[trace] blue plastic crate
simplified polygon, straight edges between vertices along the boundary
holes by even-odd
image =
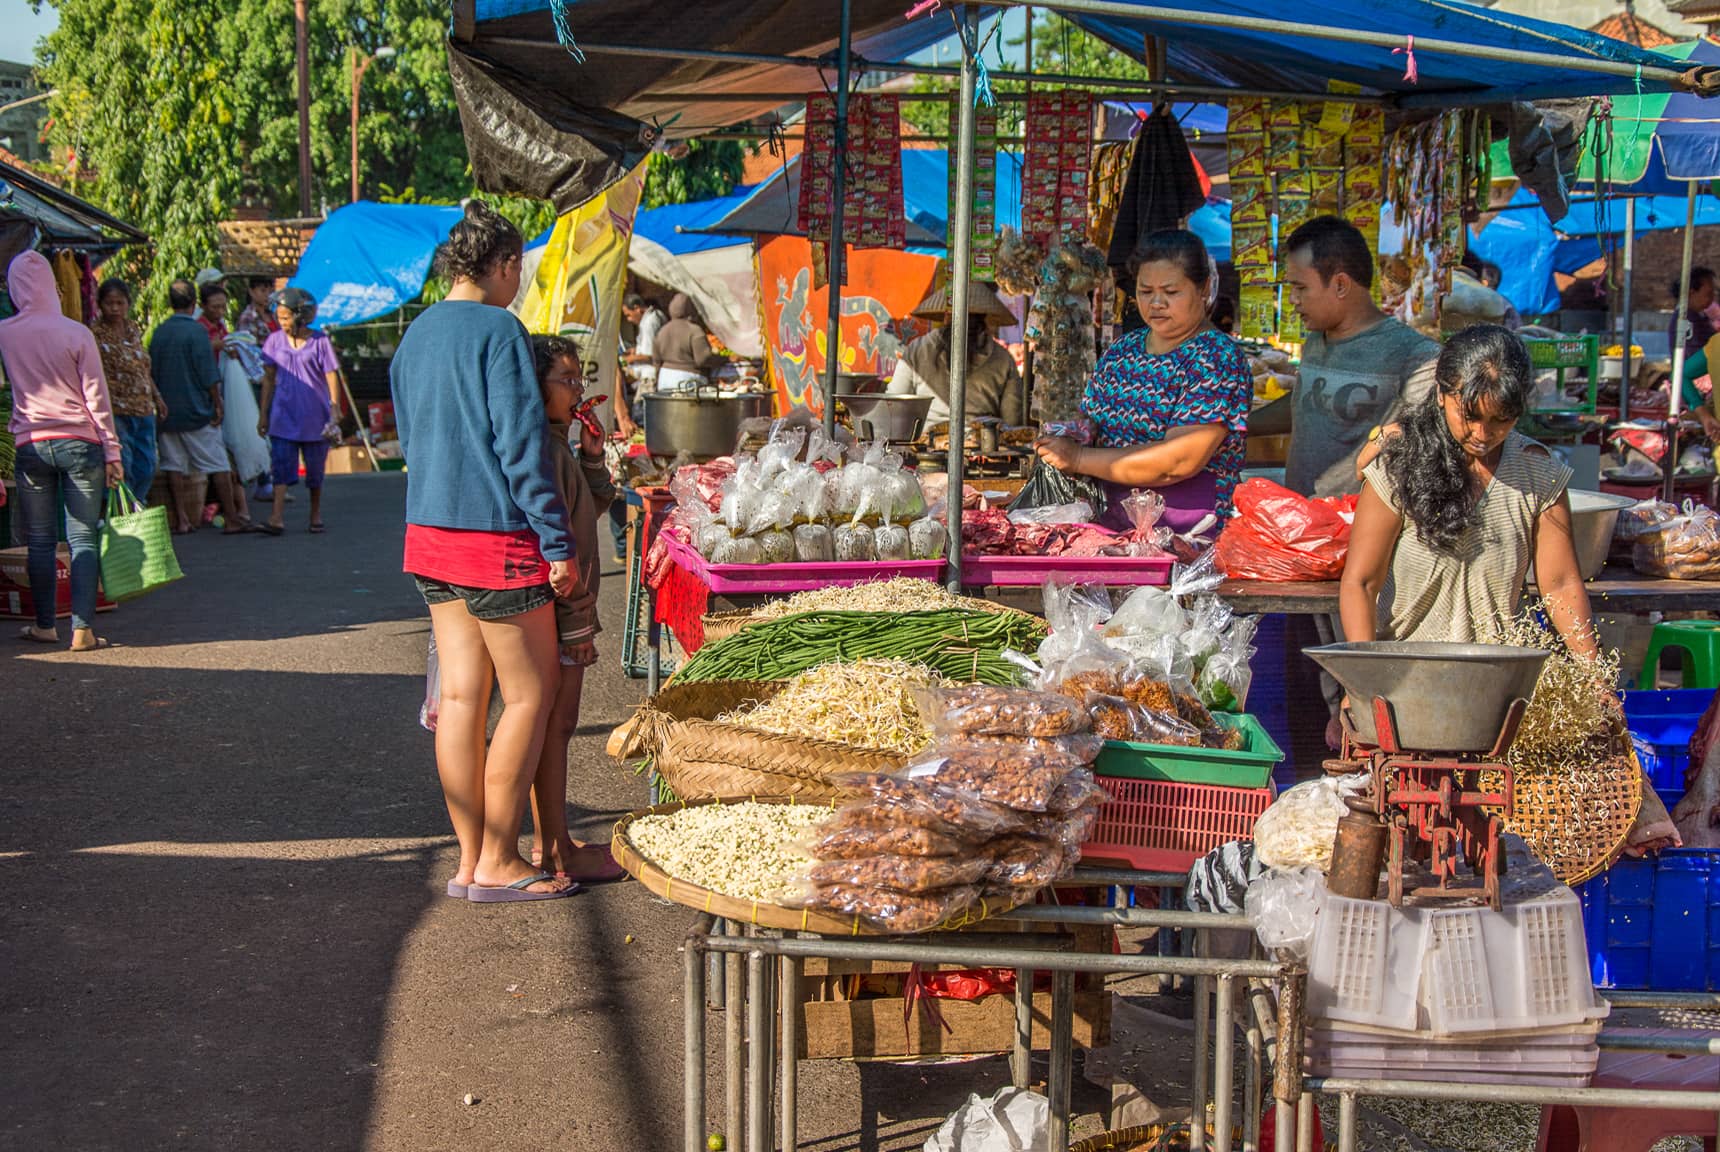
[[[1584,909],[1584,923],[1593,980],[1598,987],[1663,991],[1720,991],[1720,849],[1674,849],[1661,852],[1651,859],[1622,859],[1606,873],[1578,887]]]
[[[1714,689],[1630,690],[1621,693],[1626,721],[1643,768],[1656,789],[1683,792],[1689,742],[1714,696]]]

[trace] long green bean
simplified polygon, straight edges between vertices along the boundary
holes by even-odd
[[[1016,682],[1018,669],[998,654],[1006,648],[1032,653],[1046,634],[1042,623],[1023,614],[943,609],[908,612],[815,611],[750,625],[735,634],[702,647],[674,677],[678,682],[735,679],[766,680],[786,679],[820,664],[869,658],[897,658],[926,665],[953,680],[1006,684]]]

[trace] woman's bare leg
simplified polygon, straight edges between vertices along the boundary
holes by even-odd
[[[555,699],[559,677],[558,646],[552,604],[529,612],[497,621],[478,621],[502,695],[504,710],[492,736],[484,770],[483,842],[474,874],[474,882],[485,887],[507,886],[538,872],[518,852],[520,823],[543,748],[545,728]],[[532,885],[528,891],[555,891],[567,887],[568,881],[555,880]]]
[[[463,601],[455,600],[430,606],[440,671],[440,700],[435,741],[437,765],[451,821],[460,847],[460,861],[454,882],[471,884],[483,842],[484,817],[485,731],[494,672],[477,620],[468,613]],[[285,487],[276,487],[277,509]]]

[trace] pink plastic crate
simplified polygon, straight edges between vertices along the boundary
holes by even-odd
[[[693,548],[671,535],[664,534],[665,545],[675,563],[698,578],[711,592],[735,595],[776,595],[836,586],[852,585],[898,577],[939,581],[944,567],[944,560],[865,562],[749,564],[711,564]]]
[[[1170,557],[1145,558],[1135,557],[1063,557],[963,555],[961,581],[963,586],[1025,587],[1042,585],[1053,576],[1069,581],[1113,586],[1168,585],[1174,560]]]
[[[1273,800],[1272,788],[1254,789],[1102,776],[1097,777],[1112,799],[1101,807],[1093,834],[1082,847],[1082,858],[1120,861],[1139,870],[1184,871],[1213,848],[1233,840],[1251,840],[1255,822]]]

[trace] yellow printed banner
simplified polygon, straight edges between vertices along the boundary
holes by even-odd
[[[647,160],[603,193],[558,218],[516,312],[532,333],[564,335],[576,341],[581,348],[587,395],[616,395],[620,318],[633,225],[642,194]]]

